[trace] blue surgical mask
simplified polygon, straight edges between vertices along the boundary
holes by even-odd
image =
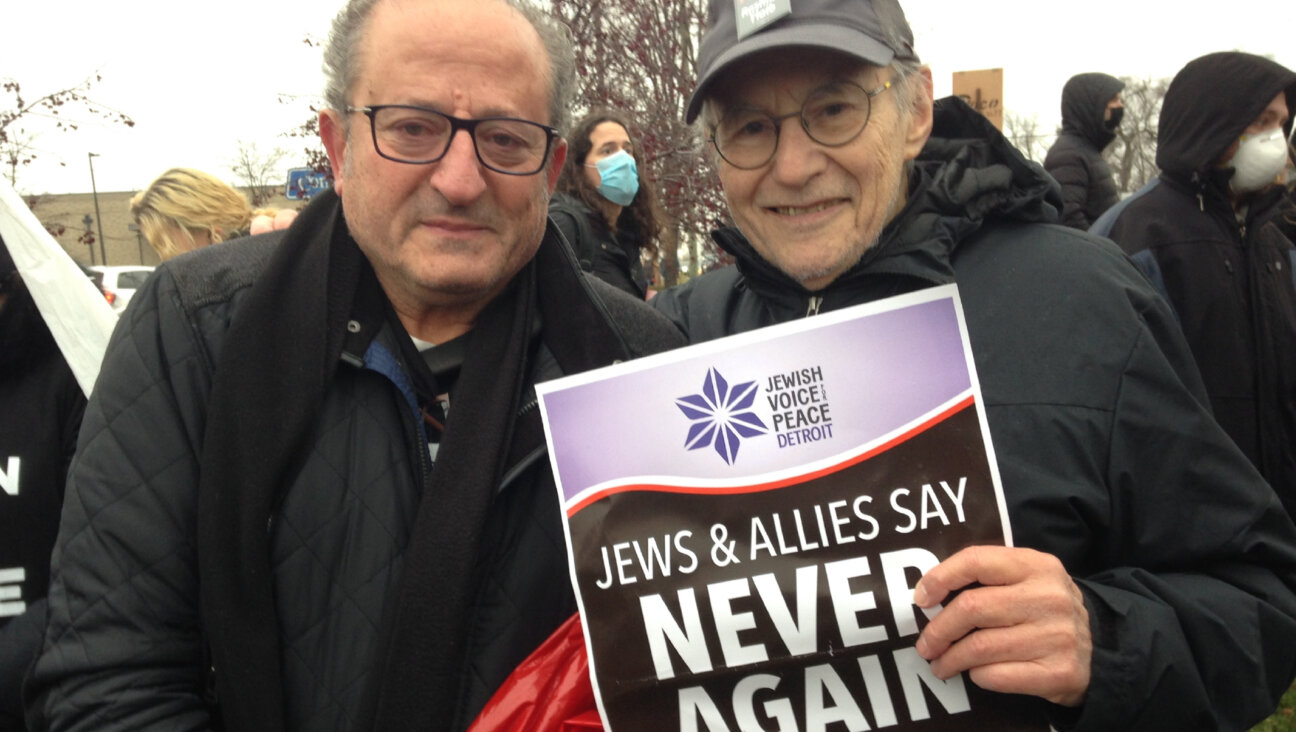
[[[585,167],[597,167],[600,177],[599,193],[610,201],[620,206],[629,206],[638,191],[639,185],[636,162],[633,156],[622,150],[600,160],[593,166]]]

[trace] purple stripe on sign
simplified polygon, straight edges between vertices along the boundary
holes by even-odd
[[[553,440],[553,455],[567,500],[592,485],[646,475],[661,479],[739,480],[827,459],[867,444],[927,414],[972,388],[953,299],[944,298],[839,322],[783,334],[761,342],[741,342],[719,353],[710,349],[678,361],[682,351],[656,358],[673,362],[555,391],[542,399]]]

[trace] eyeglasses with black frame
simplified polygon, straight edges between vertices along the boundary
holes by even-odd
[[[457,118],[428,108],[410,105],[372,105],[362,107],[348,106],[345,111],[363,113],[369,118],[375,150],[381,156],[392,161],[411,164],[425,164],[439,161],[447,152],[455,134],[462,129],[470,134],[478,160],[487,168],[503,174],[520,176],[533,175],[543,170],[557,130],[532,121],[506,117],[491,117],[476,119]]]
[[[871,100],[892,87],[891,80],[872,90],[867,90],[856,84],[845,80],[835,80],[812,91],[798,110],[784,115],[773,116],[759,109],[739,108],[727,111],[713,131],[710,140],[722,158],[736,168],[747,170],[760,168],[772,160],[777,149],[782,121],[798,116],[802,128],[813,141],[828,147],[840,147],[854,140],[866,127],[871,115]]]

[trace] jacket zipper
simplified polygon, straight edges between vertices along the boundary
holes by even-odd
[[[424,423],[424,408],[419,404],[417,413],[412,415],[411,420],[413,424],[413,436],[417,458],[422,480],[422,495],[428,495],[431,487],[431,478],[434,465],[427,427]]]
[[[501,493],[515,480],[540,458],[547,454],[548,447],[547,443],[543,443],[530,453],[524,456],[514,465],[507,469],[501,478],[496,494]],[[516,415],[519,419],[531,411],[538,408],[538,397],[530,400],[520,407]]]
[[[818,315],[824,298],[821,296],[810,296],[807,311],[805,317],[809,317]]]
[[[530,400],[520,407],[516,415],[518,417],[522,417],[532,410],[538,408],[538,397]]]

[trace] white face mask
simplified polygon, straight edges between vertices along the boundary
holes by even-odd
[[[1236,193],[1249,193],[1261,190],[1274,182],[1287,164],[1288,151],[1282,128],[1275,129],[1254,135],[1242,134],[1238,150],[1228,164],[1236,169],[1230,181],[1230,188]]]

